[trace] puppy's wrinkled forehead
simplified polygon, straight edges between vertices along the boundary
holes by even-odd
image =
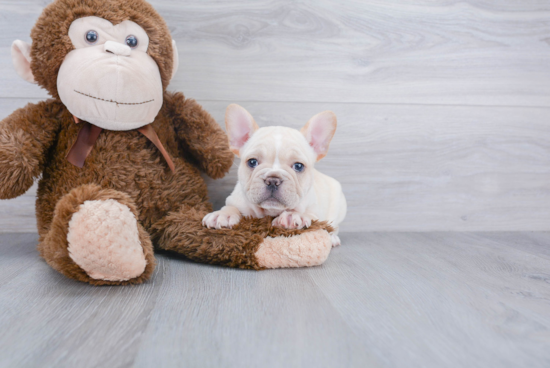
[[[266,127],[258,129],[246,143],[243,147],[242,151],[246,159],[252,156],[262,156],[263,159],[274,163],[277,159],[282,160],[295,159],[299,161],[311,162],[315,162],[315,153],[312,147],[308,143],[304,136],[297,130],[285,127],[276,126],[274,127]]]

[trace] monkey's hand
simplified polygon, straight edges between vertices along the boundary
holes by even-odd
[[[0,129],[0,199],[7,199],[14,198],[23,194],[31,187],[34,181],[34,177],[38,176],[37,170],[39,165],[38,159],[26,153],[27,140],[23,131],[19,131],[9,134],[4,130]]]
[[[0,122],[0,199],[7,199],[14,198],[23,194],[32,186],[34,179],[38,177],[42,171],[45,152],[54,140],[57,120],[50,117],[52,112],[51,106],[52,102],[42,102],[38,104],[29,104],[24,108],[16,110],[13,114]]]
[[[177,93],[173,94],[165,93],[165,102],[170,110],[169,114],[173,120],[181,147],[188,152],[195,158],[197,165],[209,176],[215,179],[223,177],[229,170],[233,164],[234,155],[229,148],[228,137],[211,115],[202,108],[195,100],[189,99],[185,99],[182,93]]]

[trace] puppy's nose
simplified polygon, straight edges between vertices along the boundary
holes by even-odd
[[[281,185],[282,181],[280,178],[276,177],[269,177],[264,180],[264,182],[270,190],[276,190]]]

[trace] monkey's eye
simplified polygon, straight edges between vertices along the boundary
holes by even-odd
[[[90,30],[86,33],[85,38],[87,43],[92,44],[96,43],[99,37],[97,32],[93,30]]]
[[[138,43],[138,39],[134,36],[132,35],[128,35],[126,39],[126,43],[129,47],[133,48],[137,47]]]
[[[293,167],[293,169],[297,172],[302,172],[304,170],[305,166],[301,163],[297,162],[298,163],[294,163],[292,167]]]
[[[254,167],[258,166],[258,160],[253,158],[247,161],[248,166],[251,168],[256,168]]]

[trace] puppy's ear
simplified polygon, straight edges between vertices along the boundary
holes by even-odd
[[[240,150],[252,135],[258,128],[258,126],[249,112],[242,107],[236,104],[232,104],[227,107],[225,117],[226,131],[229,137],[230,148],[233,153],[239,157]]]
[[[20,40],[15,40],[12,44],[11,50],[12,60],[17,73],[21,77],[25,80],[31,83],[36,83],[30,67],[31,59],[30,53],[31,49],[31,45],[25,42]]]
[[[337,119],[335,114],[331,111],[324,111],[312,117],[301,130],[301,132],[305,137],[307,141],[314,150],[317,155],[317,161],[318,161],[325,157],[328,151],[330,143],[335,133],[337,125]]]

